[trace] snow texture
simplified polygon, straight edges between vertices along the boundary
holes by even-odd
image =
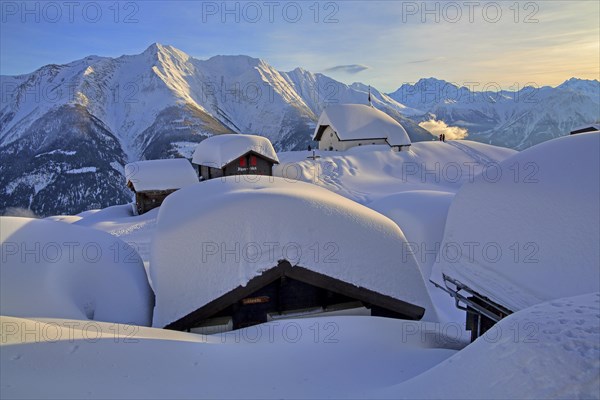
[[[196,148],[192,161],[194,164],[207,166],[219,169],[236,159],[252,151],[276,163],[280,163],[277,155],[269,139],[261,136],[254,135],[232,134],[222,134],[224,135],[213,136],[202,141]]]
[[[439,264],[444,273],[460,281],[490,299],[514,311],[548,300],[592,292],[600,290],[600,203],[599,159],[600,133],[585,133],[552,140],[530,148],[504,161],[476,178],[473,183],[462,185],[449,210]]]
[[[0,271],[0,314],[21,317],[45,317],[64,318],[150,325],[154,294],[149,286],[142,262],[134,249],[117,238],[103,232],[56,221],[11,217],[0,217],[0,238],[2,253],[2,263]]]
[[[482,173],[490,163],[497,163],[517,153],[515,150],[462,140],[445,142],[434,141],[413,143],[408,151],[395,152],[385,145],[371,145],[352,148],[345,152],[316,151],[317,159],[308,158],[313,152],[300,151],[279,153],[281,164],[274,166],[272,174],[291,180],[300,180],[316,184],[367,206],[372,202],[400,192],[418,190],[428,190],[455,193],[464,183],[472,181],[476,175]]]
[[[383,112],[373,107],[360,104],[345,104],[341,105],[331,105],[324,109],[317,123],[312,140],[316,140],[317,133],[322,126],[330,126],[337,134],[340,140],[382,139],[386,139],[391,146],[402,146],[411,144],[410,138],[404,128],[395,120]]]
[[[462,346],[456,340],[456,330],[448,325],[370,317],[328,317],[297,319],[259,325],[234,332],[208,336],[158,329],[113,324],[55,319],[29,319],[1,316],[2,336],[0,397],[7,398],[331,398],[482,399],[580,399],[598,398],[600,391],[600,294],[596,293],[544,303],[511,315],[499,323],[493,330],[458,352]]]
[[[414,190],[396,193],[370,203],[369,207],[392,219],[402,230],[407,240],[405,251],[413,254],[419,264],[431,297],[440,320],[447,322],[464,320],[464,312],[456,308],[453,299],[444,292],[435,287],[429,280],[432,276],[441,277],[439,270],[433,271],[434,264],[437,259],[438,253],[443,236],[447,213],[454,196],[451,192],[427,190]]]
[[[215,179],[185,188],[169,196],[161,206],[151,254],[150,273],[156,295],[153,326],[162,327],[183,317],[277,265],[279,260],[287,259],[290,263],[426,308],[425,320],[437,320],[417,262],[413,255],[403,253],[404,235],[398,226],[381,214],[321,188],[302,182],[263,176],[232,176],[225,179]]]
[[[149,271],[150,251],[151,243],[156,227],[156,219],[159,209],[155,208],[141,215],[134,214],[134,208],[132,204],[114,206],[99,210],[90,210],[63,221],[100,230],[119,238],[134,248],[144,263],[144,266],[147,272]]]
[[[178,189],[198,182],[198,178],[194,169],[188,160],[184,159],[163,159],[159,160],[139,161],[125,165],[125,173],[126,181],[132,183],[136,191],[140,192],[158,190],[167,190]]]
[[[299,399],[347,398],[407,380],[427,370],[456,353],[457,348],[453,330],[446,337],[438,324],[381,318],[356,316],[297,319],[264,324],[215,336],[208,336],[158,329],[102,323],[61,320],[41,320],[1,317],[3,347],[0,356],[2,376],[0,383],[0,398],[67,398],[214,399],[220,398],[237,399],[247,398],[264,399],[294,398]]]
[[[413,379],[392,387],[371,393],[371,398],[420,399],[599,399],[600,393],[600,293],[592,293],[584,295],[559,299],[537,305],[511,315],[501,321],[491,330],[461,351],[435,367]]]

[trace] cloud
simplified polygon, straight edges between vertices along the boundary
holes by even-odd
[[[352,74],[356,74],[361,72],[370,68],[370,67],[364,65],[358,64],[351,64],[349,65],[340,65],[329,68],[324,71],[327,72],[342,72]]]
[[[408,61],[407,64],[413,64],[428,63],[433,62],[442,61],[446,59],[446,57],[436,57],[434,58],[422,59],[418,60]]]
[[[449,126],[443,121],[438,121],[431,119],[432,120],[420,122],[419,126],[425,129],[430,132],[433,136],[437,137],[441,134],[446,134],[446,139],[451,140],[463,139],[467,137],[468,133],[467,129],[455,126]]]

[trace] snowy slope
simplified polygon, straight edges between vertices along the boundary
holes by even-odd
[[[468,141],[430,142],[413,143],[408,151],[397,152],[390,150],[389,146],[371,146],[355,147],[344,153],[321,151],[316,151],[317,159],[308,158],[313,152],[289,152],[279,153],[281,164],[274,166],[273,174],[290,180],[300,180],[318,185],[365,205],[392,194],[410,190],[430,190],[446,192],[456,192],[462,184],[473,180],[476,175],[491,168],[487,165],[493,165],[516,153],[514,150]]]
[[[370,393],[370,398],[421,399],[522,399],[528,398],[547,399],[596,399],[600,397],[600,292],[560,299],[527,308],[504,319],[482,337],[446,361],[413,379],[392,387]]]

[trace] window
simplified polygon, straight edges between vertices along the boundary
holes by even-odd
[[[246,167],[246,159],[245,157],[241,157],[239,160],[239,166],[243,168]]]
[[[250,155],[250,166],[256,166],[257,164],[257,160],[256,156],[252,155],[251,157]]]

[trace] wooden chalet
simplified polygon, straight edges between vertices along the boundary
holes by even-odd
[[[269,139],[254,135],[230,134],[223,134],[210,137],[201,142],[195,150],[192,161],[200,180],[205,180],[234,175],[263,175],[272,176],[273,165],[279,163],[276,153]]]
[[[293,266],[287,261],[283,260],[276,266],[253,278],[245,285],[234,289],[165,327],[166,329],[208,332],[215,332],[214,326],[225,326],[229,329],[237,329],[263,323],[273,319],[333,311],[363,308],[370,310],[370,315],[411,320],[420,320],[426,312],[424,308],[326,275],[300,266]]]
[[[155,160],[141,161],[128,164],[125,166],[126,186],[135,193],[135,209],[138,214],[142,214],[161,205],[164,200],[168,195],[181,188],[191,184],[198,183],[198,179],[194,170],[190,163],[187,159],[164,159],[160,160]]]

